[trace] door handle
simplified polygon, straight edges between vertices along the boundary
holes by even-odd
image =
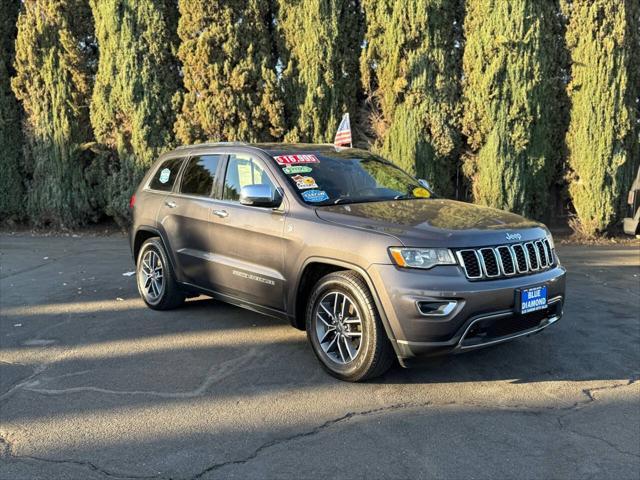
[[[174,208],[178,206],[177,205],[175,202],[171,201],[165,201],[165,205],[170,208]]]
[[[213,210],[213,214],[221,218],[224,218],[228,216],[229,215],[227,211],[225,210]]]

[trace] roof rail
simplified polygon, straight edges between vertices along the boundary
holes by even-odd
[[[245,142],[239,141],[223,141],[221,142],[207,142],[188,145],[183,145],[176,148],[176,150],[191,148],[200,147],[226,146],[227,145],[249,145]]]

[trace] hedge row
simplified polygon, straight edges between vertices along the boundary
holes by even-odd
[[[0,213],[2,220],[68,228],[110,217],[124,225],[128,219],[127,200],[144,171],[159,153],[180,143],[228,140],[307,142],[330,142],[343,112],[350,111],[357,144],[381,153],[402,167],[430,181],[444,195],[470,200],[546,220],[560,213],[576,213],[576,227],[591,235],[617,227],[624,205],[624,196],[640,161],[640,2],[629,0],[127,0],[0,0],[0,143],[2,167]]]

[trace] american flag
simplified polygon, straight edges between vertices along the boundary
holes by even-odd
[[[352,139],[350,126],[349,113],[345,113],[343,116],[335,136],[334,143],[334,147],[342,147],[347,145],[351,147],[352,145]]]

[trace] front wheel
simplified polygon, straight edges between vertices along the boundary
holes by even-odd
[[[386,372],[393,362],[394,354],[377,311],[371,294],[366,284],[355,271],[339,271],[327,275],[319,280],[314,289],[308,303],[306,314],[306,329],[308,338],[317,357],[323,366],[331,375],[346,381],[359,381],[378,376]]]

